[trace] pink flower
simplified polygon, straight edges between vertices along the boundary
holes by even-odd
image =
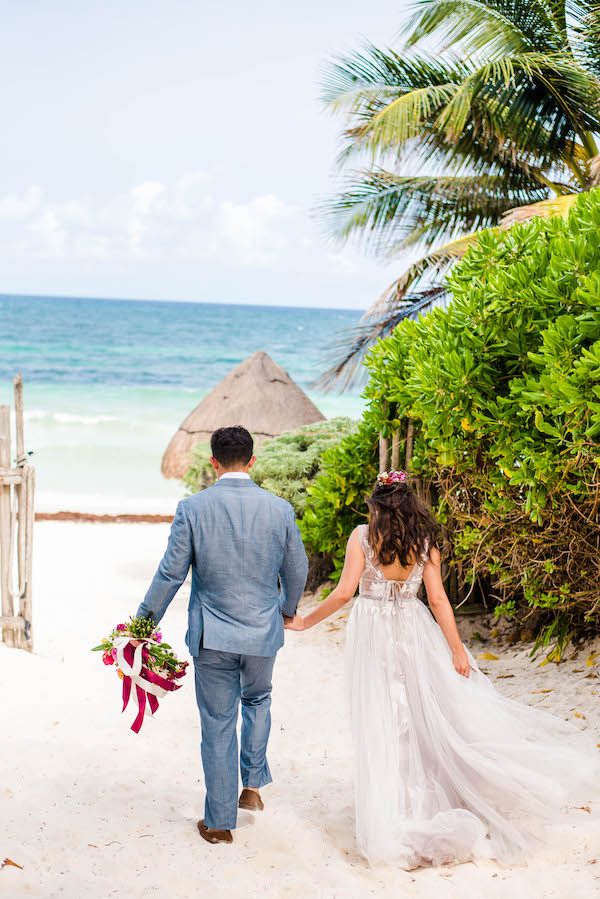
[[[121,623],[116,626],[116,630],[121,631],[127,630],[126,629],[126,625],[122,623]]]
[[[162,633],[158,630],[154,632],[152,636],[154,640],[159,644],[162,640]]]
[[[110,665],[114,664],[114,657],[112,653],[112,651],[106,651],[105,653],[104,651],[102,658],[105,665]]]
[[[377,484],[387,486],[399,483],[404,483],[407,479],[407,475],[405,471],[401,470],[393,470],[389,471],[385,471],[380,473],[377,478]]]
[[[111,652],[114,659],[116,660],[117,655],[117,651],[116,647],[113,647]]]

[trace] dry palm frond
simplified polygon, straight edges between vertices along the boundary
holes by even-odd
[[[446,301],[448,292],[443,284],[434,284],[418,291],[414,290],[415,285],[425,276],[440,275],[455,261],[461,258],[477,239],[477,234],[470,234],[448,243],[423,257],[411,265],[402,276],[392,283],[378,300],[367,311],[358,327],[343,332],[338,341],[329,349],[337,359],[314,384],[318,387],[327,390],[337,388],[340,392],[364,380],[364,371],[361,364],[368,349],[381,338],[389,335],[403,319],[413,318]]]
[[[366,321],[380,317],[385,309],[389,313],[400,304],[406,301],[408,291],[424,276],[440,275],[455,261],[463,257],[467,250],[477,241],[478,233],[473,233],[447,243],[422,257],[410,266],[397,280],[392,283],[363,316]]]
[[[548,218],[559,215],[565,217],[578,198],[577,194],[562,195],[564,196],[555,197],[535,203],[522,206],[509,210],[502,216],[500,227],[506,229],[519,222],[524,222],[536,217]]]
[[[337,358],[333,365],[318,378],[313,386],[325,390],[337,389],[341,392],[366,380],[366,371],[362,365],[367,350],[380,339],[390,334],[401,321],[407,318],[414,318],[431,307],[445,302],[447,296],[446,289],[442,286],[433,286],[405,297],[402,301],[381,310],[379,318],[369,312],[369,319],[363,318],[363,323],[357,327],[342,332],[337,342],[328,349]]]
[[[600,155],[597,155],[591,159],[589,165],[589,169],[590,187],[595,187],[600,186]]]

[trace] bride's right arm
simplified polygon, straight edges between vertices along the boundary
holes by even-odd
[[[297,615],[291,620],[285,623],[286,629],[300,631],[311,627],[319,623],[341,608],[354,596],[365,565],[365,559],[363,551],[360,545],[360,535],[357,527],[352,533],[347,544],[344,567],[338,584],[331,594],[310,613],[304,617]]]
[[[424,568],[423,579],[426,589],[429,606],[442,631],[452,653],[453,663],[455,670],[464,677],[468,677],[470,668],[468,659],[457,628],[453,610],[444,588],[441,573],[441,558],[438,548],[433,548],[430,552],[429,559]]]

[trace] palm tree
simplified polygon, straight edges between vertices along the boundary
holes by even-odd
[[[395,280],[366,315],[364,324],[324,380],[351,379],[368,345],[391,330],[401,318],[417,313],[444,295],[440,276],[468,247],[480,229],[507,225],[516,219],[561,212],[599,176],[597,136],[600,132],[600,3],[583,0],[419,0],[409,25],[409,37],[400,53],[367,45],[360,51],[335,60],[329,67],[323,88],[329,109],[346,117],[339,168],[346,174],[349,162],[359,159],[360,168],[346,176],[344,189],[323,208],[331,230],[338,239],[356,238],[376,253],[393,256],[417,246],[424,254]]]

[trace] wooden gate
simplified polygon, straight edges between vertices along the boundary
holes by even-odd
[[[28,464],[24,446],[23,388],[21,376],[17,376],[14,381],[15,438],[14,458],[11,437],[11,414],[9,405],[0,405],[0,583],[1,613],[0,620],[3,642],[9,646],[33,650],[32,617],[32,566],[35,472],[34,467]]]

